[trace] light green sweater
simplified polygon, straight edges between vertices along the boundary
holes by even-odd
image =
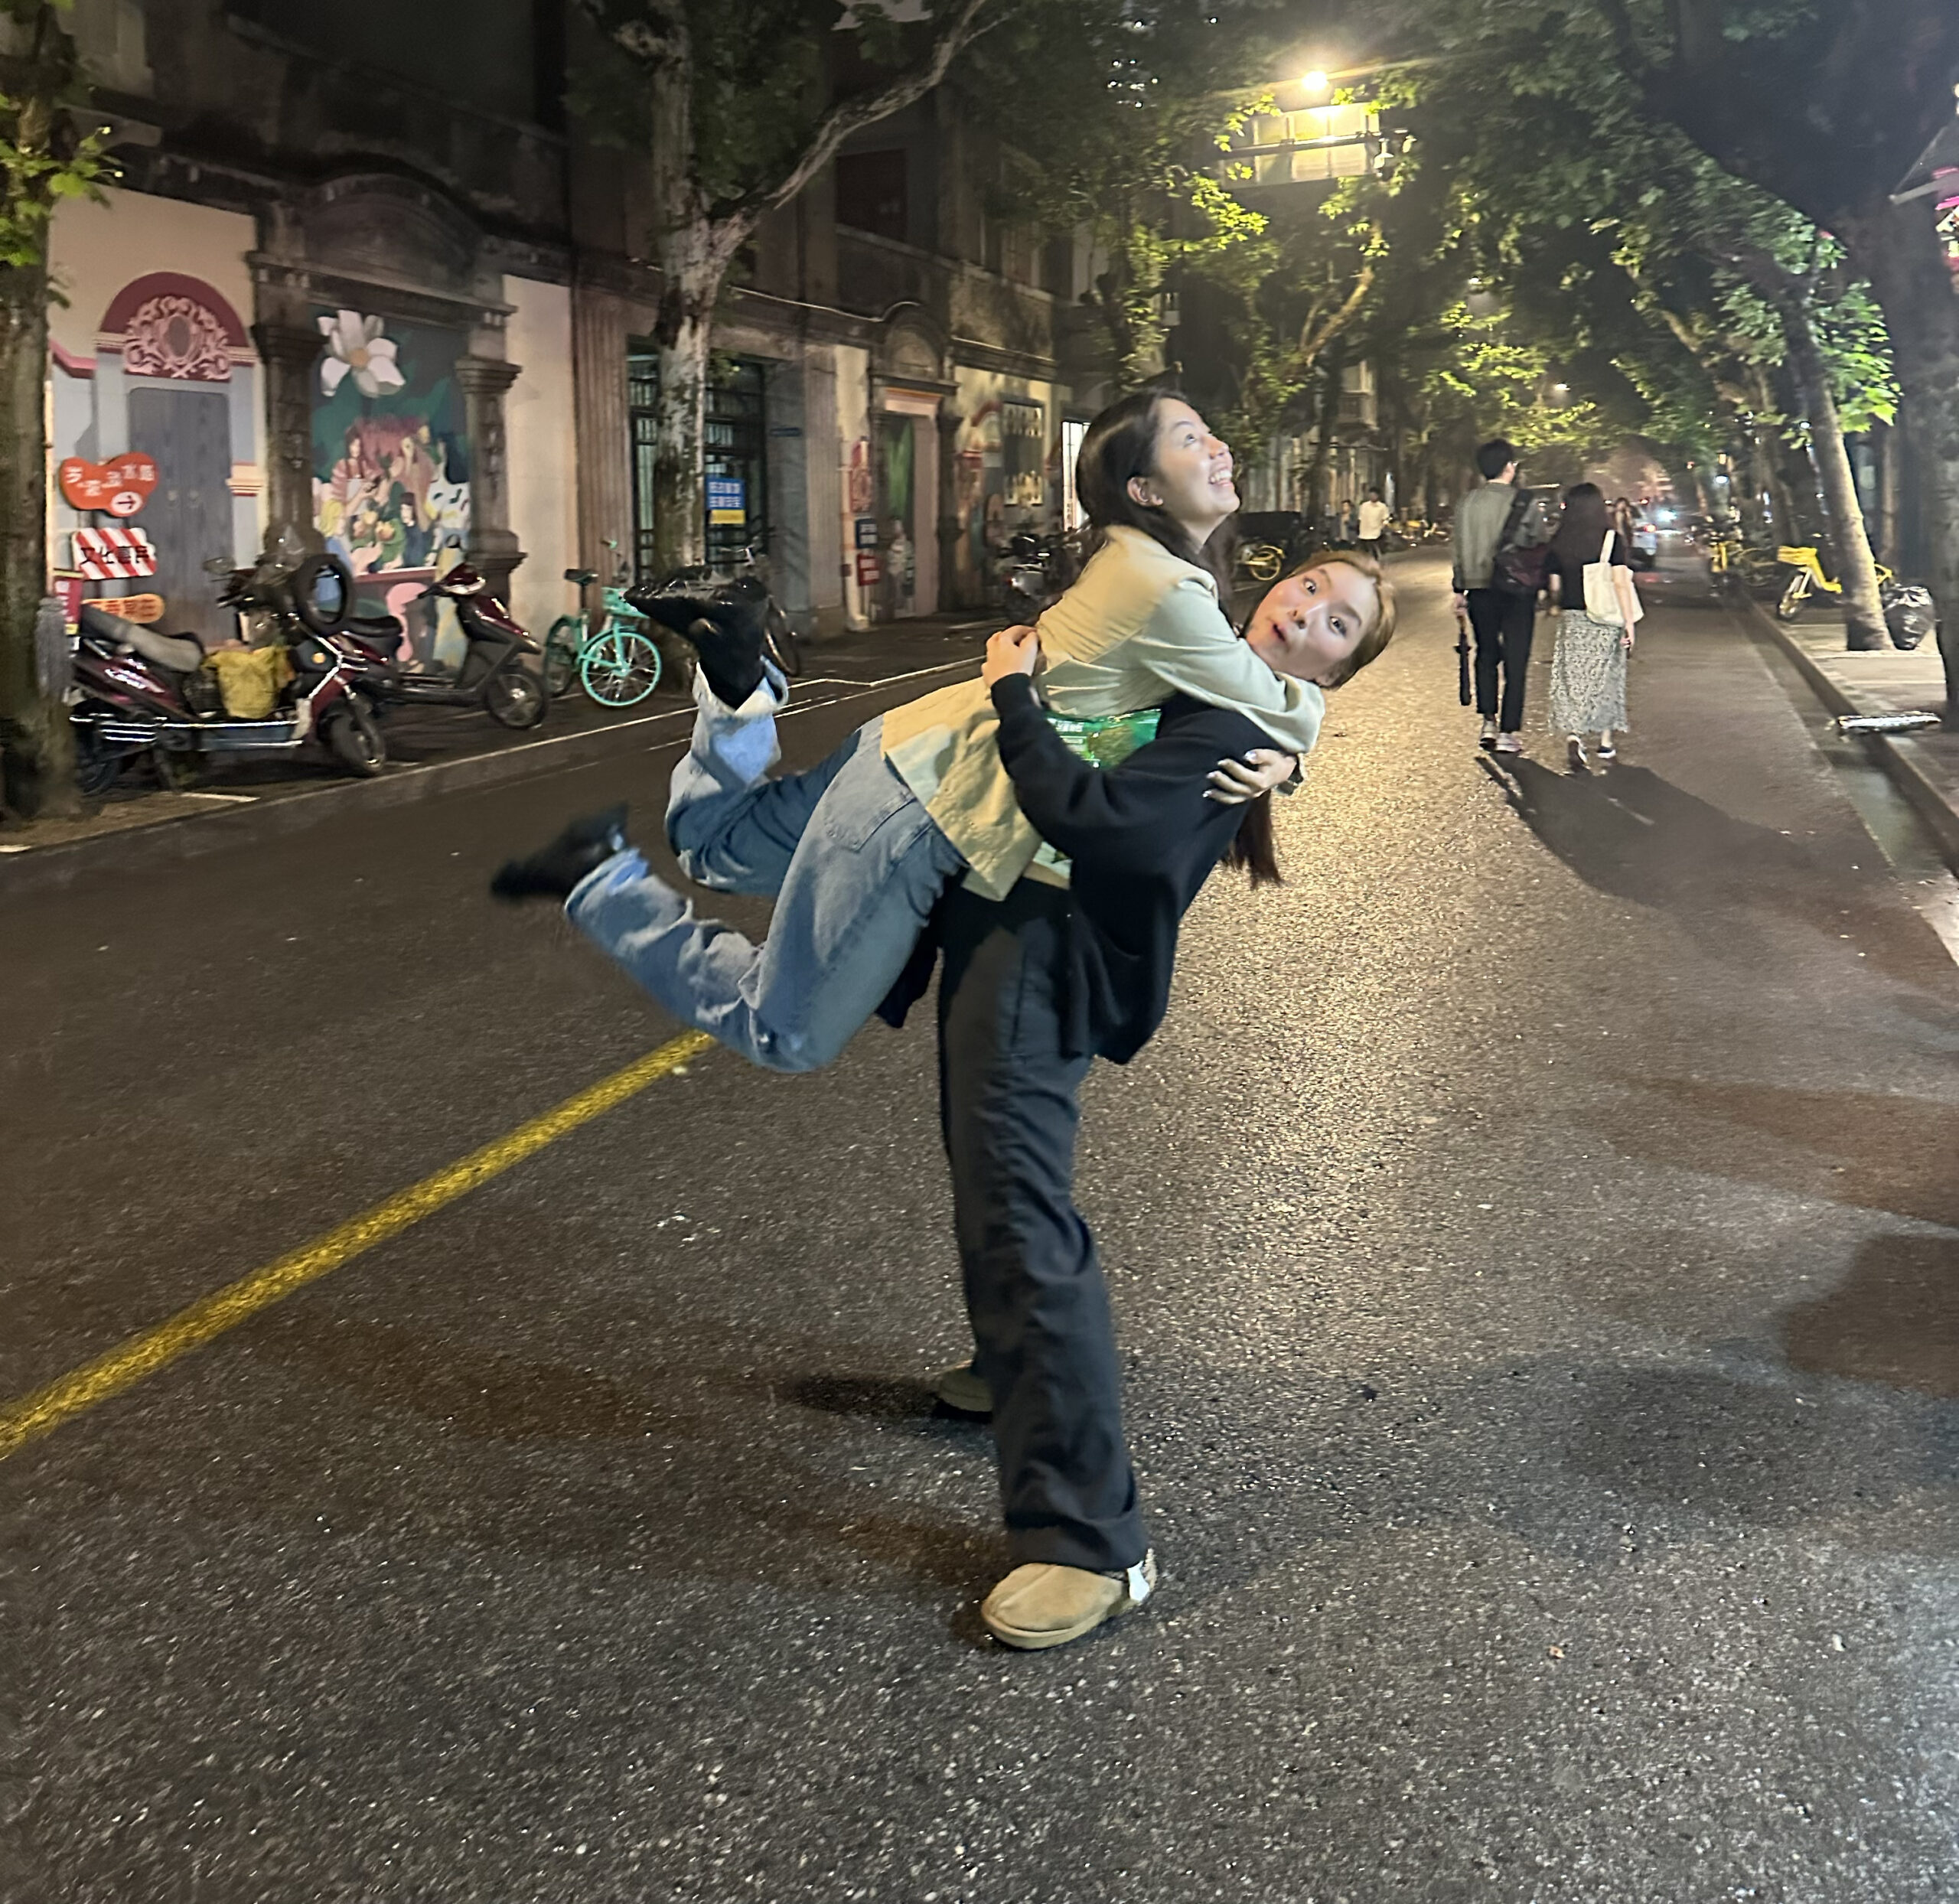
[[[1117,527],[1073,586],[1040,618],[1044,695],[1055,712],[1080,718],[1101,717],[1162,703],[1177,693],[1246,715],[1286,751],[1304,755],[1315,743],[1325,708],[1322,693],[1311,683],[1276,675],[1234,633],[1219,605],[1214,578],[1139,531]],[[999,899],[1028,871],[1041,843],[1020,812],[996,748],[996,719],[986,684],[976,680],[942,690],[886,715],[882,731],[885,756],[970,863],[969,887]]]

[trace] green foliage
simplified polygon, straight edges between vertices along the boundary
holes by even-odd
[[[75,116],[87,109],[87,92],[73,42],[59,17],[67,8],[66,0],[0,0],[0,267],[45,271],[49,227],[55,206],[63,199],[97,194],[102,182],[116,175],[99,129],[82,129]]]
[[[1480,0],[1437,0],[1424,18],[1454,57],[1407,82],[1404,93],[1423,117],[1423,161],[1447,169],[1476,266],[1560,353],[1563,378],[1592,400],[1630,409],[1641,432],[1680,455],[1706,458],[1719,445],[1785,432],[1797,405],[1785,370],[1791,297],[1807,312],[1821,344],[1846,428],[1859,429],[1892,414],[1897,399],[1886,338],[1867,290],[1847,274],[1841,251],[1789,206],[1723,170],[1676,129],[1651,116],[1638,88],[1628,82],[1612,15],[1622,13],[1638,34],[1661,31],[1657,7],[1572,4],[1529,21]],[[1748,34],[1789,30],[1807,9],[1726,8],[1731,29]]]
[[[1230,284],[1254,282],[1270,256],[1264,217],[1248,207],[1213,171],[1218,154],[1261,95],[1244,82],[1269,59],[1264,15],[1256,7],[1211,8],[1177,2],[1133,8],[1084,0],[1025,0],[974,47],[965,80],[980,119],[1008,128],[1002,209],[1050,231],[1086,233],[1103,264],[1087,297],[1104,331],[1117,384],[1131,387],[1156,370],[1165,337],[1161,301],[1166,286],[1192,269]]]

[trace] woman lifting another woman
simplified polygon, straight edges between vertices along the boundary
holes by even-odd
[[[1240,641],[1224,618],[1205,545],[1237,504],[1227,453],[1179,400],[1152,394],[1105,412],[1084,443],[1081,482],[1106,540],[1076,587],[1040,627],[995,637],[983,677],[872,722],[813,773],[768,781],[778,695],[738,608],[708,604],[689,629],[703,656],[694,744],[675,775],[668,832],[689,875],[725,888],[781,894],[765,947],[696,919],[624,845],[617,813],[575,823],[545,850],[498,875],[505,896],[549,895],[670,1007],[761,1062],[794,1069],[827,1061],[897,983],[896,1007],[930,968],[913,956],[929,921],[946,963],[939,994],[944,1124],[975,1360],[945,1382],[957,1404],[992,1410],[1012,1570],[987,1598],[982,1616],[998,1638],[1023,1648],[1061,1645],[1146,1598],[1154,1578],[1125,1439],[1109,1308],[1092,1238],[1071,1202],[1077,1090],[1095,1055],[1126,1062],[1161,1022],[1182,914],[1221,856],[1273,878],[1269,802],[1233,805],[1275,784],[1316,735],[1322,695],[1380,653],[1393,630],[1393,592],[1365,556],[1322,556],[1273,587]],[[1090,765],[1071,751],[1033,692],[1032,667],[1045,653],[1049,699],[1104,726],[1103,758],[1152,728],[1156,735],[1112,768]]]

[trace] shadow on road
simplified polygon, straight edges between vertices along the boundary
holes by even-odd
[[[1835,1091],[1694,1078],[1643,1077],[1634,1081],[1687,1117],[1671,1115],[1648,1100],[1599,1120],[1617,1147],[1646,1160],[1692,1170],[1710,1170],[1805,1195],[1959,1229],[1959,1185],[1951,1162],[1959,1153],[1959,1107],[1946,1102],[1847,1090]]]
[[[1894,1234],[1873,1239],[1859,1251],[1850,1276],[1828,1295],[1791,1312],[1784,1328],[1789,1362],[1798,1368],[1880,1382],[1944,1399],[1959,1399],[1959,1237]]]
[[[1736,917],[1752,909],[1776,913],[1835,940],[1842,937],[1849,909],[1842,903],[1845,869],[1839,853],[1826,859],[1807,842],[1742,820],[1677,787],[1648,768],[1623,764],[1595,773],[1567,774],[1518,755],[1501,765],[1487,755],[1479,761],[1511,807],[1552,853],[1586,883],[1601,892],[1672,914],[1702,939],[1732,944]],[[1930,984],[1950,970],[1944,954],[1929,934],[1864,934],[1856,948],[1889,976],[1915,985]]]

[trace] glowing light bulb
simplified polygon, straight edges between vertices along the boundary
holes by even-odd
[[[1322,93],[1328,90],[1330,83],[1328,76],[1323,70],[1315,69],[1309,71],[1302,77],[1301,83],[1309,94]]]

